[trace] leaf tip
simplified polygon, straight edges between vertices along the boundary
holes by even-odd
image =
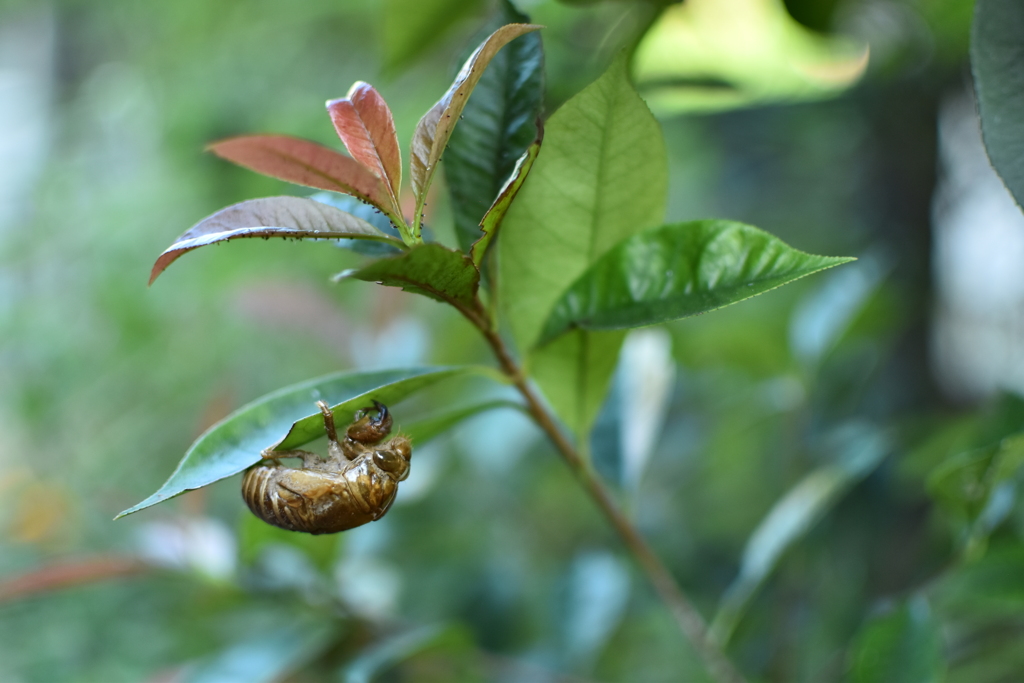
[[[151,270],[150,276],[148,281],[147,286],[151,286],[156,279],[166,270],[166,268],[180,256],[182,252],[176,251],[173,246],[161,254],[155,262]]]
[[[356,94],[360,91],[365,89],[374,90],[373,86],[361,80],[356,80],[352,85],[348,91],[346,95],[346,99],[350,99]]]
[[[350,279],[359,269],[355,268],[351,268],[340,272],[330,277],[331,283],[336,283],[346,279]]]

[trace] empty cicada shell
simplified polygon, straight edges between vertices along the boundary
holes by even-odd
[[[246,471],[242,484],[242,495],[250,510],[259,518],[272,525],[289,530],[318,534],[334,533],[350,529],[381,518],[393,504],[399,482],[408,476],[412,448],[409,438],[400,435],[384,441],[391,429],[392,419],[386,406],[374,400],[375,407],[358,411],[343,440],[338,439],[332,414],[326,403],[319,401],[329,441],[328,459],[307,451],[264,451],[263,458],[276,462],[255,466]],[[291,457],[302,458],[302,468],[285,467],[276,460]]]

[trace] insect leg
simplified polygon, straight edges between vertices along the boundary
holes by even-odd
[[[338,442],[337,435],[334,419],[334,416],[330,408],[326,402],[321,400],[316,402],[323,416],[326,432],[328,437],[331,442]]]
[[[280,466],[280,459],[285,458],[301,458],[305,469],[324,461],[318,454],[307,451],[300,450],[278,451],[272,450],[268,448],[261,453],[261,458],[268,460],[273,460],[276,465]]]

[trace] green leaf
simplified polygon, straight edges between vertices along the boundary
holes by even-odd
[[[447,431],[457,424],[469,418],[489,410],[504,408],[509,408],[519,410],[525,410],[524,406],[520,403],[508,400],[490,400],[476,403],[444,412],[406,424],[399,425],[401,431],[412,439],[414,446],[422,445],[439,435]]]
[[[382,20],[385,69],[392,72],[409,64],[439,41],[455,23],[479,10],[483,5],[482,0],[385,0]]]
[[[348,424],[356,410],[366,407],[373,398],[390,405],[431,384],[453,376],[470,373],[493,374],[488,368],[464,366],[460,367],[424,367],[378,371],[337,373],[278,390],[246,405],[212,427],[195,441],[168,480],[157,492],[138,504],[120,513],[119,518],[162,502],[189,490],[200,488],[240,472],[259,461],[263,450],[270,446],[284,450],[298,447],[325,434],[321,416],[313,414],[316,401],[322,400],[331,405],[339,424]]]
[[[1020,40],[1024,32],[1024,4],[1017,0],[977,0],[971,39],[971,60],[984,140],[990,160],[1019,205],[1024,207],[1024,41]]]
[[[546,397],[559,416],[574,433],[581,436],[587,433],[596,419],[610,386],[617,363],[620,349],[625,338],[626,331],[602,332],[587,332],[578,330],[564,336],[530,355],[530,373],[540,385]]]
[[[628,81],[623,56],[596,81],[567,102],[546,122],[544,147],[503,221],[501,265],[502,299],[514,337],[522,350],[533,347],[548,315],[564,291],[597,259],[621,240],[658,224],[663,217],[667,187],[667,159],[660,127]]]
[[[868,623],[859,634],[853,647],[849,680],[853,683],[937,683],[943,679],[945,668],[942,652],[942,642],[938,624],[927,601],[919,595],[889,613]]]
[[[633,65],[638,84],[653,110],[661,116],[686,112],[722,110],[776,101],[792,102],[833,96],[850,86],[864,73],[868,60],[868,46],[839,38],[826,38],[813,33],[790,17],[781,0],[689,0],[669,7],[646,33],[637,48]]]
[[[450,191],[457,237],[462,251],[467,251],[481,237],[480,222],[538,134],[536,123],[543,106],[543,55],[540,33],[528,33],[515,39],[496,54],[477,84],[463,112],[460,123],[452,132],[444,158],[445,173]],[[496,15],[488,24],[479,41],[505,24],[529,22],[529,18],[516,10],[508,0],[502,0]]]
[[[773,571],[782,555],[805,535],[851,488],[874,470],[890,450],[890,444],[879,432],[867,425],[848,425],[837,433],[828,446],[829,451],[837,450],[841,455],[836,461],[815,470],[802,479],[775,504],[748,540],[743,556],[739,574],[724,595],[711,626],[712,637],[723,646],[728,642],[736,625],[742,617],[751,598]]]
[[[396,403],[411,394],[447,378],[461,375],[474,374],[485,376],[503,382],[503,377],[492,369],[481,366],[456,366],[445,368],[427,368],[420,374],[401,379],[332,406],[332,412],[335,416],[337,423],[342,425],[350,423],[356,411],[369,405],[370,399],[374,399],[386,405]],[[273,448],[281,451],[294,449],[326,435],[321,413],[317,412],[294,422],[285,436]]]
[[[446,248],[436,243],[429,243],[416,246],[400,256],[377,260],[361,268],[344,271],[336,276],[336,280],[352,278],[402,288],[451,305],[472,319],[485,315],[477,297],[480,275],[472,261],[464,254]]]
[[[495,201],[488,209],[480,223],[479,228],[483,233],[472,245],[470,251],[470,257],[477,266],[481,268],[487,253],[489,245],[497,235],[499,229],[504,217],[528,175],[539,153],[542,142],[543,132],[543,127],[539,125],[537,138],[520,158],[506,184],[501,188]]]
[[[264,634],[234,643],[218,654],[190,669],[186,669],[182,676],[175,679],[187,683],[270,683],[284,679],[289,674],[320,655],[338,639],[339,627],[332,623],[313,623],[307,620],[296,620],[292,623],[276,624],[272,633]]]
[[[570,329],[605,330],[645,326],[700,314],[744,300],[815,272],[854,260],[850,258],[815,256],[794,249],[768,233],[745,224],[722,220],[704,220],[662,226],[625,239],[593,263],[564,293],[551,312],[538,343],[543,344]]]
[[[927,483],[929,493],[954,519],[960,527],[965,552],[970,556],[983,551],[985,541],[993,529],[1005,519],[1013,507],[1019,476],[1024,469],[1024,434],[1017,434],[1005,438],[997,444],[955,455],[937,466],[929,476]]]
[[[292,196],[280,196],[245,201],[225,208],[202,220],[180,236],[158,257],[151,271],[150,284],[172,263],[185,253],[203,246],[236,239],[277,237],[299,239],[303,238],[365,240],[386,243],[395,248],[404,247],[403,243],[359,217],[320,202]]]
[[[546,124],[544,147],[503,221],[499,280],[501,301],[519,349],[532,349],[550,312],[565,290],[608,250],[622,240],[659,223],[663,218],[667,184],[667,157],[659,125],[631,85],[626,74],[626,55],[620,56],[601,77],[562,106]],[[589,429],[606,390],[622,338],[620,334],[597,336],[582,332],[574,340],[535,351],[527,360],[532,374],[560,415],[577,435]]]

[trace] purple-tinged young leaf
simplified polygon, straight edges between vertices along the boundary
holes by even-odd
[[[400,211],[395,204],[385,183],[358,161],[328,147],[303,139],[277,135],[255,135],[232,138],[210,144],[207,149],[222,158],[259,173],[297,184],[351,195],[378,208],[397,224],[403,224]]]
[[[246,201],[228,207],[202,220],[183,234],[159,256],[153,267],[150,278],[150,284],[172,263],[183,254],[199,247],[233,239],[278,237],[287,238],[359,239],[383,242],[404,248],[403,242],[384,233],[364,220],[346,212],[313,200],[287,196],[281,196]]]

